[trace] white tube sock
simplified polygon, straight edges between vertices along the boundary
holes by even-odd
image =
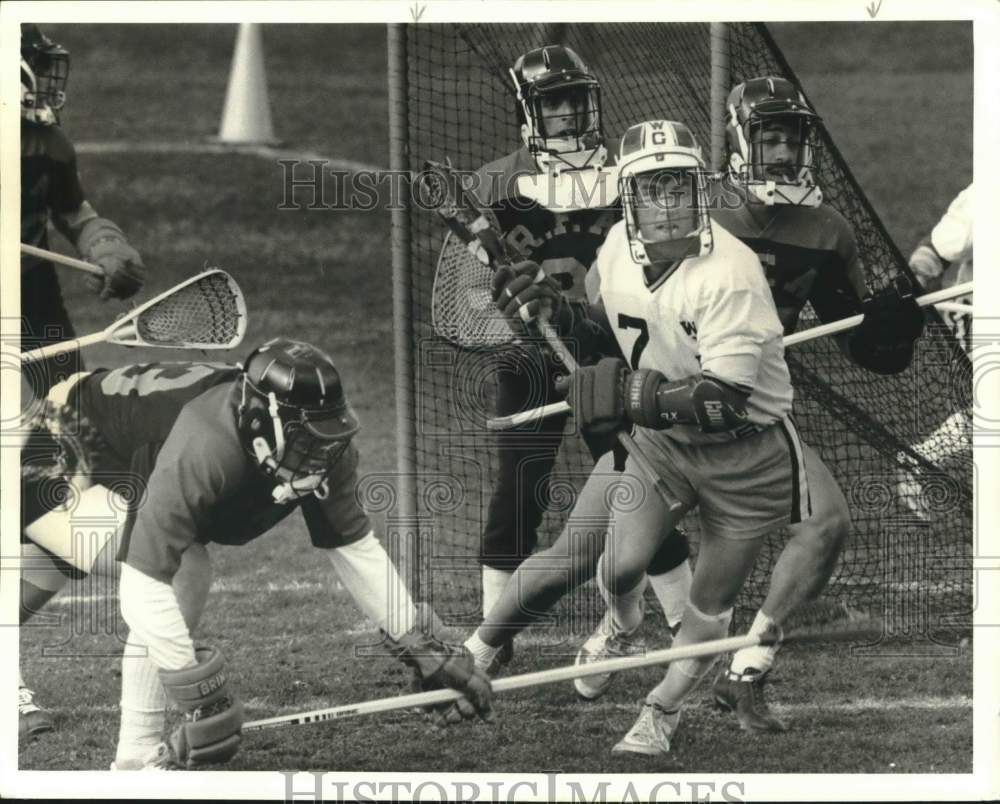
[[[668,712],[678,711],[688,694],[694,689],[715,663],[716,655],[706,657],[676,660],[670,664],[663,680],[649,694],[646,699],[647,703],[656,703]],[[684,616],[681,628],[673,644],[676,647],[704,642],[725,637],[732,618],[732,608],[717,615],[706,614],[690,603]]]
[[[759,646],[741,649],[734,654],[730,666],[730,672],[739,675],[744,675],[747,671],[752,669],[762,673],[767,672],[773,666],[778,649],[776,645],[770,646]],[[759,636],[775,622],[762,611],[758,611],[747,635]]]
[[[157,668],[147,654],[145,646],[137,642],[131,636],[123,654],[122,668],[121,721],[115,760],[116,766],[122,769],[141,763],[162,739],[166,698]]]
[[[478,667],[485,668],[490,665],[500,649],[499,647],[494,647],[487,644],[480,638],[478,630],[468,638],[464,644],[473,656]]]

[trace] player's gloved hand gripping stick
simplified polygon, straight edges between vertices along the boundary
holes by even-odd
[[[567,413],[572,409],[566,401],[559,401],[537,408],[506,416],[488,419],[487,428],[493,430],[503,430],[519,426],[551,416]],[[847,331],[860,326],[865,318],[862,313],[844,319],[793,333],[785,337],[783,343],[787,347],[814,339]],[[946,301],[972,292],[974,283],[968,282],[923,295],[915,300],[920,307],[932,305],[937,306]]]
[[[494,271],[505,270],[513,275],[513,262],[505,244],[484,213],[471,201],[459,175],[450,165],[427,161],[420,175],[427,203],[434,208],[450,229],[485,264],[489,265]],[[628,432],[620,431],[616,435],[618,441],[657,490],[670,510],[676,510],[683,505],[669,490]],[[579,366],[545,316],[540,314],[534,321],[558,361],[562,363],[568,372],[575,372]],[[545,275],[540,271],[534,282],[545,282]]]

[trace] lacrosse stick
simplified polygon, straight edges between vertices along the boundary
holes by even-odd
[[[240,288],[229,274],[219,269],[210,269],[179,284],[133,310],[102,331],[84,337],[23,352],[20,359],[25,362],[34,362],[97,343],[108,342],[124,346],[142,346],[185,349],[227,349],[236,347],[242,342],[247,326],[246,304]]]
[[[644,655],[618,658],[533,672],[492,681],[492,692],[498,693],[562,682],[582,677],[633,670],[683,659],[706,657],[762,645],[838,642],[877,638],[883,634],[883,624],[880,618],[860,616],[839,605],[821,604],[782,636],[778,630],[760,635],[745,635],[648,652]],[[460,699],[462,693],[449,689],[441,689],[251,721],[243,724],[242,732],[320,722],[369,714],[437,705]]]
[[[492,269],[510,265],[512,260],[505,243],[484,213],[475,206],[462,183],[462,178],[450,165],[427,161],[421,176],[428,203],[434,208],[453,234],[475,255]],[[616,434],[619,442],[642,472],[658,491],[670,511],[682,508],[682,503],[674,496],[628,433],[621,431]],[[566,348],[549,322],[539,319],[537,324],[546,342],[558,361],[571,373],[578,369],[576,361]],[[545,276],[540,270],[538,280]]]
[[[958,303],[950,302],[942,302],[935,305],[936,309],[940,312],[949,312],[964,315],[972,315],[974,311],[973,305]]]
[[[554,415],[563,414],[572,410],[566,401],[561,401],[507,416],[491,418],[487,422],[487,428],[493,430],[504,430],[542,419]],[[785,348],[824,336],[835,334],[852,329],[860,325],[863,319],[863,313],[837,321],[814,327],[786,336],[783,341]],[[916,299],[916,303],[921,307],[932,305],[938,305],[942,302],[972,292],[972,281],[945,289],[926,294]]]
[[[104,276],[105,272],[102,268],[96,265],[55,252],[22,243],[20,247],[21,252],[25,254],[47,260],[99,276]]]

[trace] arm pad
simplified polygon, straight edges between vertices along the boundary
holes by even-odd
[[[705,433],[727,432],[744,425],[748,417],[746,406],[749,394],[713,377],[700,373],[671,383],[659,370],[641,369],[631,373],[626,382],[626,408],[629,418],[638,425],[654,429],[665,429],[677,424],[695,425]]]

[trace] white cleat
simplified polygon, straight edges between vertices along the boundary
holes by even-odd
[[[157,771],[180,770],[172,752],[167,743],[161,742],[143,760],[126,760],[121,763],[111,762],[110,771]]]
[[[610,616],[606,614],[598,628],[581,647],[575,659],[575,665],[579,666],[613,658],[645,654],[645,644],[641,639],[631,640],[631,634],[623,634],[614,630]],[[581,677],[574,680],[574,688],[581,697],[588,700],[596,699],[605,693],[613,680],[614,674],[608,673]]]
[[[633,753],[654,756],[668,754],[670,749],[670,739],[679,724],[680,711],[669,713],[655,703],[645,703],[636,722],[625,736],[612,749],[612,753]]]

